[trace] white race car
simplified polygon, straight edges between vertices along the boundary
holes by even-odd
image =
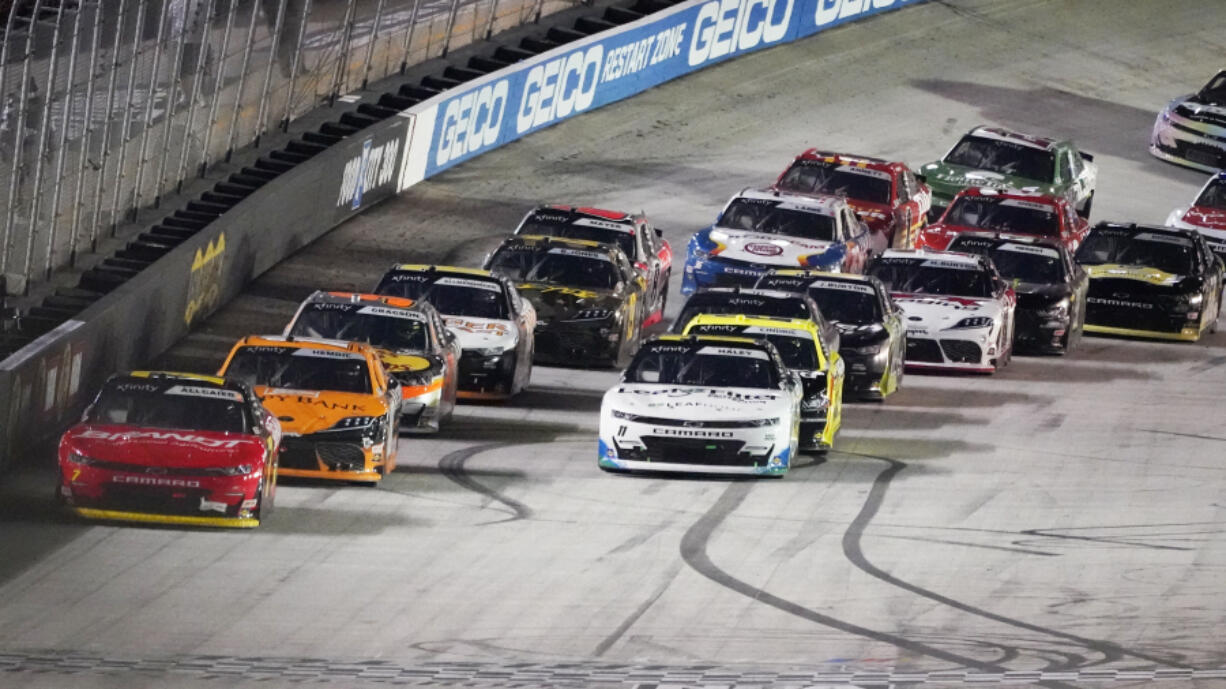
[[[1016,298],[1014,291],[999,275],[988,257],[972,254],[918,250],[889,250],[870,265],[868,272],[882,281],[899,307],[903,309],[907,338],[905,365],[917,369],[948,369],[982,373],[992,373],[1007,364],[1012,355]]]
[[[598,464],[605,471],[633,470],[765,475],[782,475],[787,471],[797,451],[803,385],[797,374],[788,370],[769,341],[735,337],[663,335],[644,343],[619,382],[603,396],[598,446]]]
[[[535,309],[527,300],[523,299],[510,281],[483,270],[448,266],[400,264],[394,267],[385,274],[376,288],[377,294],[423,300],[433,304],[443,316],[447,329],[457,337],[462,350],[458,368],[458,398],[506,400],[529,385],[534,349]]]

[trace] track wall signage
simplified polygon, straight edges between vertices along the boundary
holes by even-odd
[[[801,38],[855,19],[914,4],[924,0],[693,0],[616,29],[565,45],[479,79],[424,102],[405,112],[415,117],[406,141],[398,189],[403,190],[445,169],[572,116],[617,101],[696,70],[744,54]]]

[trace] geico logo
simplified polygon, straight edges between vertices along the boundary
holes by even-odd
[[[899,0],[819,0],[816,9],[815,23],[819,26],[825,25],[841,19],[845,19],[863,13],[886,8],[894,5]],[[907,1],[901,0],[899,4]]]
[[[696,27],[689,51],[689,65],[694,66],[736,51],[750,49],[762,43],[771,43],[783,39],[788,29],[793,0],[714,0],[701,6],[695,22]]]
[[[594,45],[583,51],[578,51],[534,67],[528,72],[517,119],[517,131],[521,134],[531,129],[585,110],[592,105],[605,49],[600,45]]]
[[[444,110],[443,125],[436,157],[437,164],[442,165],[452,160],[496,143],[500,132],[508,97],[509,85],[505,79],[469,92],[450,101]]]
[[[143,485],[150,486],[161,486],[191,488],[200,488],[200,481],[192,480],[162,478],[147,476],[123,475],[117,475],[112,478],[114,483]]]

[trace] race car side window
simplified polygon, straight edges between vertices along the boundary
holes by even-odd
[[[1075,178],[1071,171],[1067,153],[1058,157],[1058,172],[1060,180],[1067,182]]]
[[[904,203],[910,200],[912,191],[909,185],[908,174],[904,172],[898,175],[896,186],[898,203]]]

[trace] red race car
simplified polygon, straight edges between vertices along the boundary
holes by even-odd
[[[1089,231],[1088,221],[1077,213],[1074,206],[1064,198],[1016,190],[1001,190],[974,187],[959,192],[938,221],[922,230],[916,243],[917,248],[945,251],[954,237],[963,232],[982,231],[1046,239],[1061,242],[1073,254]]]
[[[774,186],[777,190],[809,195],[816,194],[842,196],[873,233],[885,233],[886,246],[896,248],[911,248],[917,231],[922,228],[931,205],[930,189],[917,179],[913,171],[903,163],[860,156],[854,156],[809,149],[796,157],[789,168],[779,177]]]
[[[561,237],[601,242],[619,246],[634,265],[636,270],[647,282],[646,296],[649,310],[641,326],[647,327],[661,320],[666,304],[671,273],[672,251],[661,230],[653,227],[645,214],[633,214],[587,207],[573,207],[565,205],[548,205],[535,208],[527,214],[515,231],[515,235],[535,235]]]
[[[1212,176],[1206,183],[1196,197],[1190,207],[1177,209],[1170,214],[1166,222],[1167,226],[1183,229],[1192,229],[1201,233],[1214,253],[1226,260],[1226,171],[1221,171]]]
[[[245,384],[210,376],[139,371],[110,377],[80,423],[67,430],[60,440],[58,498],[77,514],[86,518],[204,526],[255,527],[272,506],[282,432],[279,423]]]

